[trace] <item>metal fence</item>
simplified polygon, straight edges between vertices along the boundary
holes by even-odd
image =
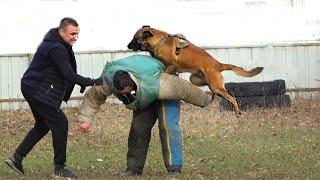
[[[313,42],[308,42],[281,43],[269,44],[259,44],[240,46],[221,46],[203,47],[207,52],[223,63],[230,63],[248,69],[258,66],[264,67],[263,72],[255,77],[249,78],[240,77],[229,71],[222,72],[226,82],[242,82],[265,81],[271,81],[277,79],[285,79],[288,93],[293,98],[297,96],[305,98],[310,98],[320,95],[320,42],[315,41]],[[0,110],[24,108],[27,107],[20,90],[20,80],[24,72],[32,60],[32,54],[17,54],[13,55],[0,55]],[[130,51],[89,51],[87,52],[76,52],[76,56],[79,74],[91,77],[98,77],[102,72],[105,62],[115,60],[119,58],[137,54],[148,54],[144,52],[137,53]],[[62,106],[78,106],[81,100],[82,94],[78,93],[80,89],[77,85],[72,95],[72,100],[68,105],[64,104]],[[181,77],[188,79],[189,73],[183,73]]]

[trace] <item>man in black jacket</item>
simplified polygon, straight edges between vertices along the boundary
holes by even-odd
[[[68,102],[75,84],[82,86],[80,92],[83,92],[86,86],[101,85],[102,81],[99,79],[94,79],[83,77],[77,74],[75,57],[72,46],[78,38],[79,30],[78,23],[73,18],[63,18],[60,22],[59,27],[51,29],[45,36],[38,48],[30,65],[24,74],[21,80],[21,90],[30,107],[35,119],[34,127],[30,130],[24,139],[17,148],[12,157],[6,160],[5,163],[20,174],[24,174],[22,163],[23,158],[27,155],[39,140],[51,130],[53,143],[54,157],[54,177],[65,177],[76,178],[76,175],[66,168],[65,169],[67,140],[68,130],[68,121],[65,115],[60,108],[62,101]]]

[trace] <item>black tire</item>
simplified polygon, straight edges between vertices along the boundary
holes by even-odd
[[[237,97],[259,96],[265,96],[283,94],[286,92],[285,80],[274,80],[274,81],[254,82],[233,83],[226,83],[225,86],[226,89],[230,95]]]
[[[285,107],[290,107],[291,105],[291,100],[289,95],[273,95],[271,96],[263,96],[243,97],[236,97],[240,110],[246,110],[250,109],[254,107],[265,108],[271,108],[278,107],[276,108]],[[225,99],[221,99],[220,104],[220,108],[227,110],[233,110],[233,108],[231,104],[227,101]]]

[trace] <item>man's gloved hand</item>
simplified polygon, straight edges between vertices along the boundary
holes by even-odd
[[[94,86],[98,86],[103,85],[103,81],[102,77],[98,77],[100,78],[92,79],[93,83]],[[86,87],[87,86],[81,86],[80,93],[83,93],[85,91]]]
[[[85,91],[86,87],[87,86],[81,86],[80,93],[83,93]]]
[[[100,77],[96,79],[93,79],[94,85],[97,86],[103,85],[103,81],[102,77]]]
[[[91,124],[86,122],[82,122],[80,125],[80,130],[85,133],[87,133],[91,131]]]

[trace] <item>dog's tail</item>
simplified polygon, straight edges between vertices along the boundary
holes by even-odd
[[[230,70],[236,73],[237,75],[245,77],[251,77],[256,75],[260,73],[263,69],[263,67],[257,67],[253,69],[252,69],[249,71],[247,71],[240,67],[230,64],[221,64],[222,66],[222,71],[226,70]]]

